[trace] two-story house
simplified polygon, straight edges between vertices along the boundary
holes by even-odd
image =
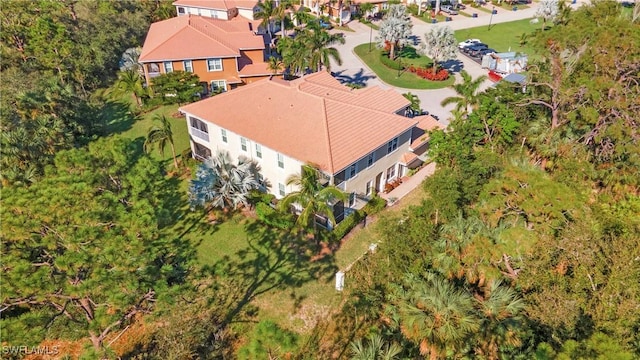
[[[234,157],[244,156],[254,160],[260,165],[263,177],[271,185],[270,192],[280,198],[297,189],[285,184],[291,174],[299,174],[302,164],[311,163],[318,167],[330,183],[350,194],[349,207],[356,208],[361,206],[377,191],[383,191],[384,185],[404,175],[407,168],[407,156],[410,152],[417,120],[402,116],[410,102],[397,92],[374,87],[354,90],[341,84],[327,72],[317,72],[289,82],[278,78],[259,81],[230,92],[181,107],[180,111],[186,116],[194,157],[204,159],[219,150],[226,150]]]
[[[226,20],[232,19],[238,15],[250,20],[255,20],[254,15],[258,1],[256,0],[178,0],[172,3],[176,8],[177,16],[190,15],[188,14],[216,18]]]
[[[205,87],[205,92],[220,90],[224,91],[268,77],[273,74],[265,60],[265,48],[263,36],[256,34],[250,21],[239,17],[228,20],[224,20],[189,15],[172,18],[152,24],[147,35],[139,60],[143,67],[147,84],[151,84],[153,78],[161,74],[178,70],[196,73]]]

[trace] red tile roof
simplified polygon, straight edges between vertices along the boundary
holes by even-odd
[[[407,152],[403,154],[400,160],[400,163],[406,166],[410,166],[410,164],[414,162],[418,157],[415,153],[409,152]]]
[[[433,130],[440,129],[445,129],[445,126],[437,121],[436,119],[429,115],[424,115],[413,118],[418,121],[418,123],[412,132],[412,142],[409,149],[415,150],[425,144],[429,141],[429,136],[428,132]]]
[[[248,64],[244,65],[239,69],[239,73],[240,77],[264,76],[273,75],[273,71],[269,69],[269,65],[266,63],[259,63],[255,64]],[[280,73],[282,72],[277,72]]]
[[[251,9],[257,5],[258,1],[246,0],[182,0],[178,0],[173,3],[174,6],[178,6],[193,7],[207,9],[224,10],[228,10],[234,8],[244,8]]]
[[[290,82],[274,78],[258,81],[229,92],[182,107],[182,111],[241,135],[300,161],[313,163],[333,174],[337,173],[399,135],[413,128],[417,121],[380,109],[386,107],[380,104],[375,108],[361,105],[387,101],[397,104],[402,103],[403,96],[395,92],[385,93],[385,100],[378,97],[381,93],[374,91],[352,90],[342,85],[327,72],[318,72]]]
[[[235,57],[240,56],[240,50],[255,49],[264,49],[264,42],[262,36],[256,35],[252,29],[248,20],[237,17],[231,20],[222,20],[189,15],[185,15],[158,22],[151,25],[140,56],[140,62],[193,59],[202,59],[214,57]]]

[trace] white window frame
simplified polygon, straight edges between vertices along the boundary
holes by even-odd
[[[279,195],[281,196],[285,196],[286,194],[286,192],[285,185],[281,183],[278,183]]]
[[[391,154],[392,153],[398,149],[398,139],[397,137],[388,142],[387,147],[387,154]]]
[[[208,58],[206,60],[208,72],[221,71],[223,70],[223,65],[222,58]]]
[[[357,176],[358,172],[358,168],[357,163],[353,163],[348,169],[349,180],[350,179],[354,178]]]
[[[248,146],[248,142],[246,138],[242,137],[240,139],[241,146],[241,150],[245,152],[247,152]]]
[[[193,67],[192,60],[184,60],[183,63],[183,67],[185,72],[193,72]]]
[[[256,157],[262,159],[262,149],[261,145],[256,143],[255,146]]]
[[[376,154],[372,153],[367,156],[367,168],[369,168],[373,166],[375,162],[375,155]]]
[[[187,12],[186,12],[184,7],[177,7],[177,12],[178,16],[179,16],[187,14]]]
[[[227,91],[227,85],[225,80],[213,80],[211,81],[210,82],[211,92],[215,92],[217,89],[222,88],[224,93],[225,92]],[[214,85],[215,83],[215,87],[214,89]]]
[[[354,207],[357,201],[357,197],[355,192],[351,192],[349,195],[349,200],[348,198],[349,203],[349,207]]]
[[[397,164],[395,164],[393,165],[387,169],[386,174],[387,178],[387,182],[390,180],[395,179],[397,176]]]
[[[221,129],[221,138],[224,143],[228,143],[228,140],[227,133],[226,129]]]
[[[282,154],[278,153],[277,155],[277,159],[278,167],[282,169],[284,169],[284,156]]]
[[[374,180],[369,180],[366,184],[365,192],[367,196],[370,196],[372,194],[373,190],[373,186]]]
[[[164,61],[163,64],[163,66],[165,73],[170,73],[174,71],[173,68],[173,63],[170,61]]]

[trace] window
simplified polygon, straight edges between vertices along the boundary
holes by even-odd
[[[279,191],[279,195],[281,196],[285,196],[285,185],[281,183],[278,184]]]
[[[184,15],[185,13],[185,9],[182,7],[178,7],[177,9],[178,15]]]
[[[261,159],[262,157],[262,152],[261,145],[259,144],[255,144],[256,157]]]
[[[241,137],[241,147],[242,151],[247,151],[247,139],[243,137]]]
[[[215,80],[211,81],[211,91],[212,93],[216,93],[225,92],[227,89],[225,80]]]
[[[353,207],[356,203],[356,194],[357,193],[353,192],[349,194],[349,207]]]
[[[219,17],[218,12],[217,10],[211,10],[211,16],[212,18],[216,18],[217,19]]]
[[[367,196],[371,195],[372,194],[373,186],[373,180],[371,180],[366,183],[366,190],[365,192]]]
[[[173,66],[172,62],[168,61],[166,62],[164,62],[164,67],[165,73],[169,73],[173,72]]]
[[[207,124],[202,121],[201,120],[194,117],[189,117],[190,124],[191,128],[191,132],[194,136],[209,142],[208,129]]]
[[[159,65],[156,63],[151,63],[147,65],[148,67],[148,72],[151,73],[159,73],[160,71]]]
[[[183,67],[185,72],[193,72],[192,60],[186,60],[184,61],[183,62]]]
[[[278,167],[284,169],[284,158],[282,154],[278,153],[277,155]]]
[[[395,178],[396,174],[396,165],[394,165],[387,169],[387,181],[391,180],[391,179]]]
[[[396,150],[398,146],[398,138],[394,138],[394,139],[388,142],[387,152],[388,154]]]
[[[226,129],[221,129],[221,137],[223,142],[226,143],[228,142],[227,133]]]
[[[349,175],[349,178],[354,178],[356,176],[357,172],[357,163],[355,163],[350,166],[348,171]]]
[[[220,58],[213,58],[211,59],[207,59],[207,63],[208,71],[222,71],[222,59]]]
[[[372,153],[367,156],[367,167],[371,167],[373,164],[375,160],[374,157],[374,153]]]

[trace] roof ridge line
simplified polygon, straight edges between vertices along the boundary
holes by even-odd
[[[155,51],[162,45],[166,43],[174,37],[175,37],[187,27],[189,26],[189,19],[187,19],[186,24],[187,25],[184,25],[178,30],[157,45],[151,50],[147,53],[147,55]],[[179,18],[180,17],[175,17],[177,18],[172,18],[164,20],[162,21],[171,21],[171,20]],[[145,40],[146,42],[146,37],[150,32],[150,29],[149,29],[146,36],[145,35]],[[152,26],[161,22],[157,22],[150,25]],[[144,42],[142,48],[144,49]]]
[[[328,148],[329,168],[332,173],[332,176],[335,171],[333,161],[333,156],[332,152],[331,139],[329,132],[329,128],[328,121],[326,103],[325,98],[321,97],[322,102],[323,114],[323,122],[325,130],[326,140],[327,138]]]
[[[197,25],[191,22],[191,17],[189,22],[188,25],[192,27],[196,30],[209,37],[216,41],[220,42],[223,45],[231,50],[236,50],[234,51],[239,52],[239,48],[237,48],[234,46],[221,39],[217,36],[204,29],[201,28],[200,24]],[[220,28],[219,28],[221,31],[226,32]],[[200,20],[205,20],[202,18],[200,18]],[[210,25],[215,26],[213,23]]]

